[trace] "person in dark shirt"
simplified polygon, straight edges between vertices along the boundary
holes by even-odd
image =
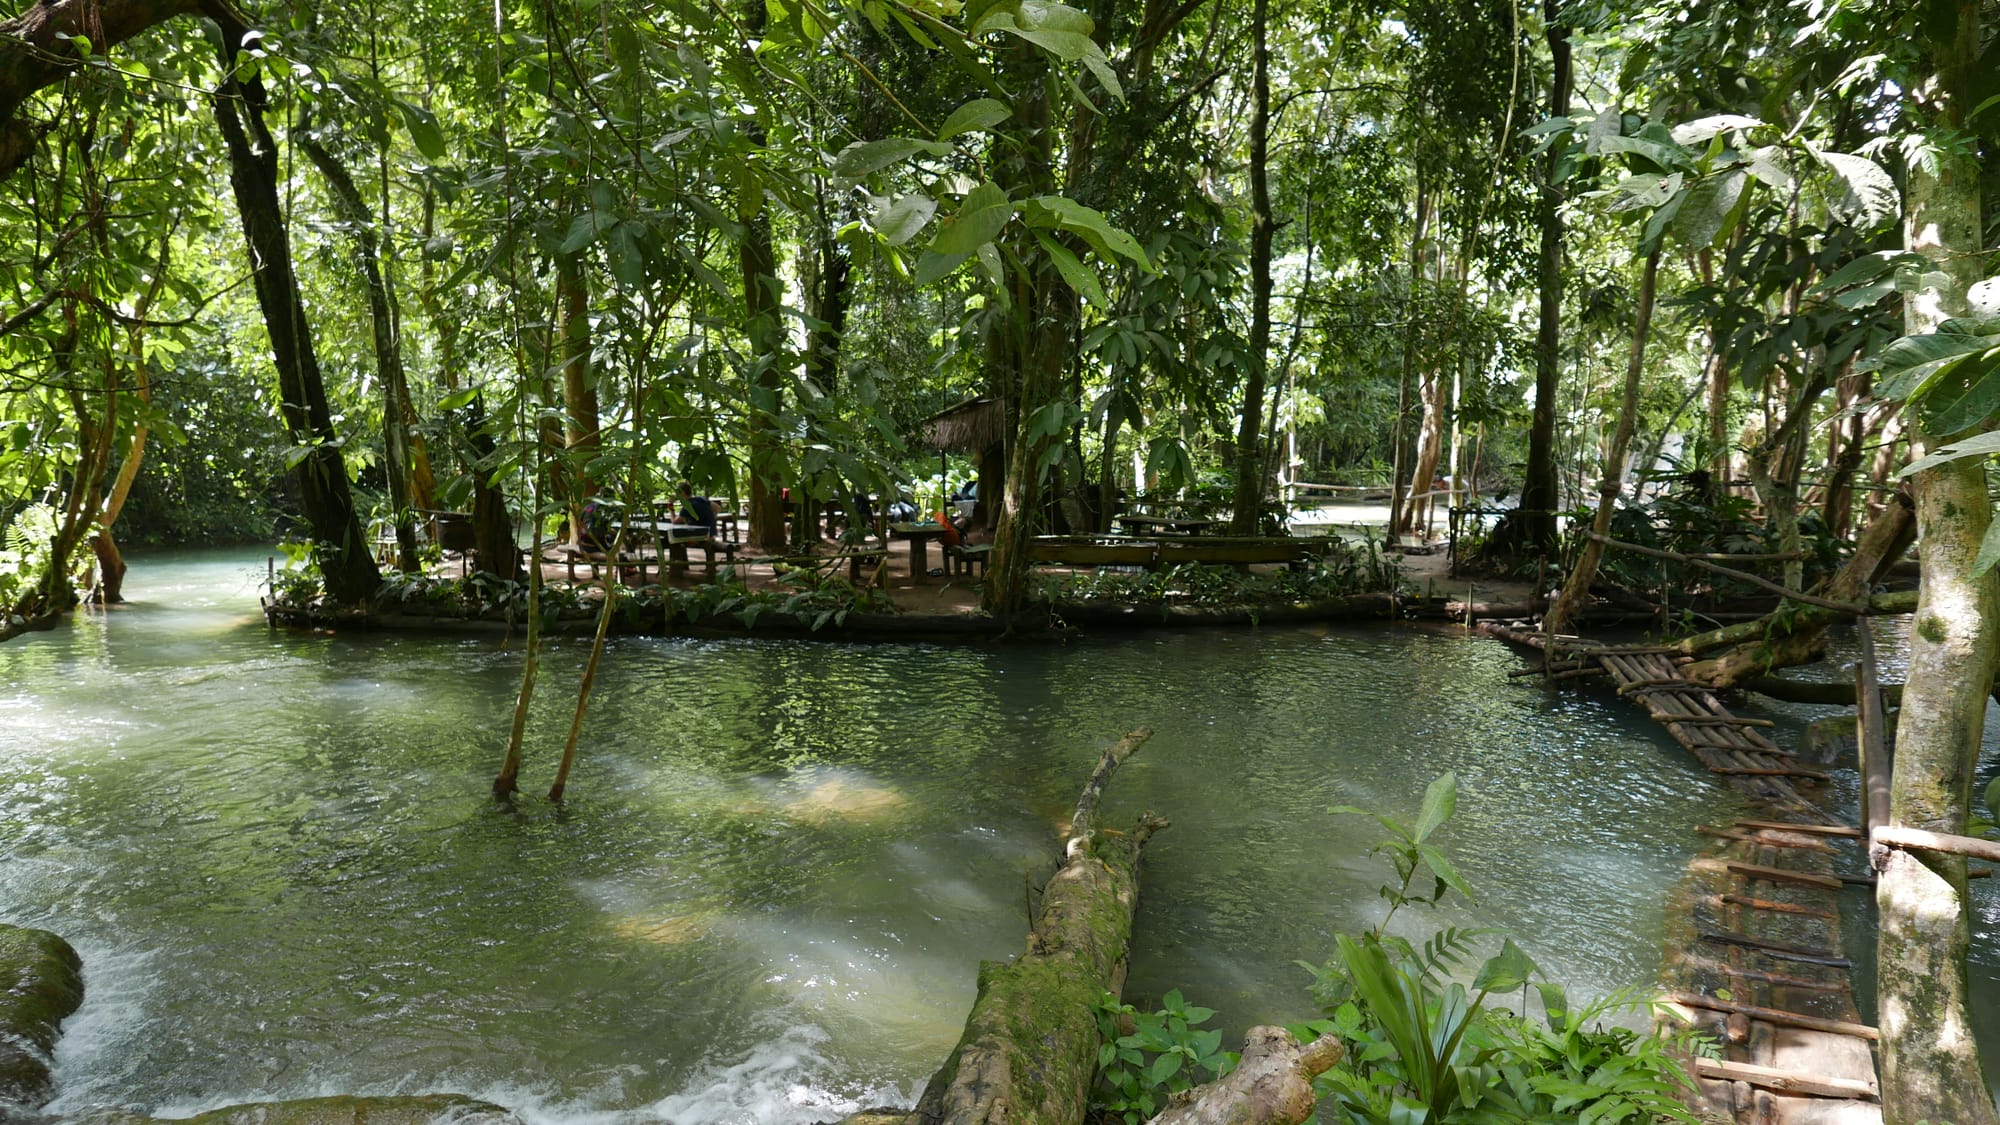
[[[681,500],[681,509],[676,522],[682,525],[702,527],[707,535],[714,537],[717,529],[717,518],[712,502],[708,497],[693,495],[690,482],[681,481],[677,487]]]

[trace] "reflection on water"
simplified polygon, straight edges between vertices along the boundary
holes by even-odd
[[[58,1055],[59,1112],[105,1102],[180,1113],[253,1098],[456,1089],[518,1106],[542,1121],[804,1122],[912,1095],[956,1040],[979,961],[1021,948],[1027,885],[1047,872],[1054,832],[1100,749],[1141,722],[1157,732],[1109,790],[1114,819],[1156,808],[1175,823],[1150,846],[1128,997],[1143,1003],[1178,985],[1240,1027],[1307,1014],[1300,959],[1322,959],[1331,934],[1381,916],[1373,819],[1326,813],[1340,803],[1411,817],[1426,783],[1448,768],[1461,777],[1460,812],[1440,841],[1480,896],[1442,911],[1437,923],[1503,927],[1577,994],[1651,981],[1657,968],[1662,893],[1696,845],[1691,826],[1731,815],[1735,799],[1618,703],[1507,681],[1515,659],[1493,643],[1374,628],[1145,635],[1115,644],[1000,649],[621,639],[609,651],[565,807],[526,795],[510,810],[486,798],[507,728],[520,654],[493,641],[269,633],[253,615],[262,559],[207,554],[135,561],[132,605],[0,649],[0,919],[62,931],[86,956],[90,992]],[[547,782],[568,723],[586,646],[567,640],[548,651],[523,788]]]

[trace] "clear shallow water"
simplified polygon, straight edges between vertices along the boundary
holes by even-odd
[[[63,932],[85,955],[89,996],[58,1051],[59,1113],[108,1102],[177,1115],[231,1102],[335,1092],[469,1091],[549,1121],[810,1122],[868,1103],[908,1100],[956,1042],[979,959],[1011,956],[1024,936],[1024,881],[1046,873],[1056,826],[1101,748],[1142,722],[1157,732],[1109,790],[1115,819],[1152,807],[1175,821],[1149,848],[1128,999],[1143,1003],[1178,985],[1234,1028],[1308,1013],[1299,959],[1320,960],[1332,933],[1379,918],[1387,866],[1364,855],[1382,833],[1371,819],[1325,812],[1346,802],[1410,818],[1429,779],[1449,768],[1461,777],[1460,812],[1439,840],[1480,895],[1435,921],[1505,928],[1577,995],[1650,982],[1658,970],[1662,896],[1696,846],[1692,825],[1729,817],[1738,801],[1626,708],[1604,698],[1552,695],[1505,677],[1517,661],[1494,642],[1380,628],[1143,635],[1115,644],[997,649],[624,639],[608,652],[565,807],[541,800],[566,729],[587,644],[564,640],[546,654],[520,800],[510,809],[487,798],[505,736],[520,657],[493,641],[270,633],[255,611],[262,556],[207,553],[135,559],[128,607],[0,646],[0,919]]]

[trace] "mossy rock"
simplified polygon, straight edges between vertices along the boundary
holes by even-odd
[[[0,1103],[42,1105],[52,1092],[49,1062],[63,1019],[76,1010],[82,999],[81,959],[60,936],[45,931],[0,924]]]
[[[371,1097],[335,1096],[224,1107],[187,1118],[171,1119],[175,1125],[524,1125],[518,1116],[501,1106],[458,1094],[432,1094],[428,1095]],[[72,1125],[167,1125],[168,1120],[118,1113],[82,1117]]]

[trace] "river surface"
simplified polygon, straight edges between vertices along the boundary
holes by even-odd
[[[1699,844],[1693,826],[1727,820],[1741,803],[1626,705],[1507,679],[1519,660],[1495,642],[1385,627],[1148,634],[1063,647],[983,648],[627,638],[607,652],[565,805],[543,799],[567,727],[587,643],[566,639],[547,650],[531,725],[523,795],[509,807],[489,798],[521,669],[519,649],[483,639],[268,632],[256,610],[264,557],[237,551],[135,558],[125,606],[0,645],[0,920],[58,930],[84,954],[89,995],[58,1049],[58,1114],[107,1103],[176,1116],[231,1102],[331,1093],[472,1092],[547,1122],[811,1122],[869,1103],[909,1101],[957,1040],[980,958],[1006,958],[1022,946],[1027,883],[1047,873],[1055,832],[1100,750],[1140,723],[1157,733],[1108,791],[1114,821],[1151,807],[1175,822],[1150,844],[1127,999],[1147,1004],[1177,985],[1228,1028],[1311,1015],[1300,960],[1323,960],[1332,934],[1378,920],[1388,865],[1366,853],[1384,833],[1372,819],[1327,811],[1351,803],[1410,820],[1430,779],[1456,770],[1460,807],[1436,840],[1479,894],[1412,923],[1500,927],[1578,996],[1655,981],[1665,894]]]

